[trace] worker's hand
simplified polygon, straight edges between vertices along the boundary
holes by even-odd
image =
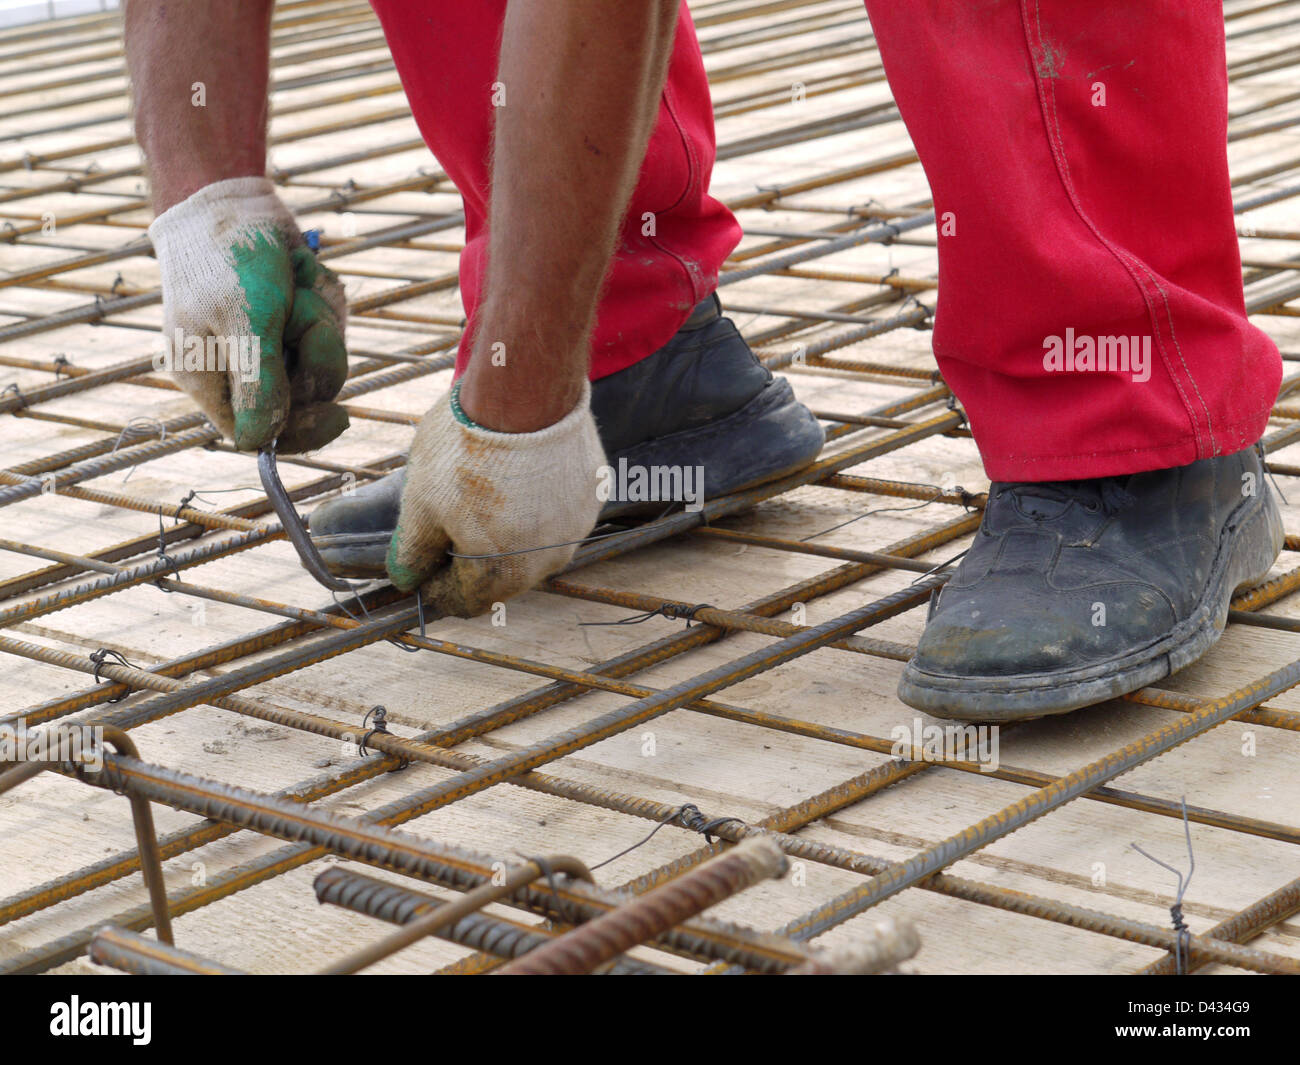
[[[405,592],[421,588],[426,601],[443,613],[469,617],[485,612],[495,603],[525,591],[570,562],[578,542],[594,528],[602,505],[598,497],[599,469],[607,462],[590,409],[590,386],[584,383],[580,404],[558,422],[537,432],[509,433],[492,431],[460,421],[445,395],[423,417],[410,450],[400,514],[386,564],[392,583]],[[457,555],[493,555],[484,559],[448,557],[449,550]]]
[[[241,450],[256,450],[276,439],[281,452],[298,452],[322,447],[348,427],[347,413],[332,400],[346,380],[347,362],[343,340],[347,301],[338,278],[317,260],[269,180],[258,176],[213,182],[161,214],[149,228],[162,276],[165,349],[155,363],[196,400],[209,419]]]

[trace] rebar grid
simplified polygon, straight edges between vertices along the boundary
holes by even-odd
[[[127,122],[118,19],[94,15],[0,35],[0,397],[7,447],[0,474],[0,558],[30,558],[0,575],[0,652],[61,681],[30,706],[10,693],[0,726],[96,725],[131,731],[172,717],[182,729],[199,706],[337,742],[361,740],[368,753],[266,794],[246,786],[251,764],[229,765],[219,781],[171,764],[163,744],[140,742],[141,758],[107,754],[101,774],[59,768],[92,784],[199,815],[158,837],[179,951],[133,935],[154,925],[148,902],[114,910],[92,956],[138,972],[235,971],[220,951],[187,952],[185,916],[222,900],[234,940],[241,893],[315,862],[320,900],[403,925],[450,912],[456,920],[431,932],[460,948],[448,972],[489,972],[535,948],[553,959],[585,921],[617,921],[618,904],[671,884],[740,842],[761,836],[799,864],[846,874],[788,907],[781,929],[765,934],[709,917],[647,925],[640,936],[607,938],[606,971],[672,971],[685,959],[724,971],[793,972],[810,958],[801,944],[867,927],[855,918],[911,887],[959,901],[974,921],[1014,914],[1164,951],[1142,971],[1171,972],[1181,945],[1190,970],[1213,964],[1260,972],[1300,972],[1299,931],[1275,932],[1300,906],[1300,880],[1254,866],[1249,906],[1201,905],[1204,928],[1185,942],[1166,924],[947,871],[953,864],[1069,804],[1137,813],[1161,833],[1187,819],[1240,844],[1300,844],[1300,826],[1114,783],[1115,778],[1235,719],[1283,739],[1300,729],[1300,712],[1267,704],[1300,680],[1289,596],[1300,586],[1300,567],[1285,554],[1271,581],[1235,600],[1230,624],[1275,632],[1277,669],[1207,693],[1146,688],[1124,699],[1133,735],[1058,772],[1027,764],[931,759],[888,734],[820,721],[817,703],[719,701],[719,692],[812,656],[829,677],[873,661],[905,662],[912,645],[863,630],[908,631],[985,504],[981,486],[898,477],[897,469],[978,470],[974,446],[924,344],[935,298],[934,216],[858,0],[712,0],[692,5],[714,90],[719,129],[717,192],[740,215],[748,233],[720,281],[724,303],[765,363],[791,376],[827,427],[828,449],[807,471],[591,542],[532,599],[568,629],[575,605],[607,624],[644,612],[657,639],[625,626],[601,629],[618,653],[588,656],[588,669],[536,657],[532,636],[504,651],[488,626],[445,632],[432,610],[418,635],[414,603],[379,585],[356,601],[307,606],[214,584],[199,568],[228,577],[292,566],[252,469],[151,370],[159,297],[151,272],[147,196]],[[455,264],[463,220],[451,184],[422,147],[368,4],[352,0],[295,0],[278,4],[273,31],[273,177],[351,290],[350,375],[342,395],[356,429],[321,455],[282,458],[294,500],[313,503],[401,466],[404,435],[421,414],[410,390],[449,370],[460,327]],[[1300,94],[1284,87],[1300,62],[1300,42],[1272,46],[1300,16],[1300,1],[1227,3],[1232,145],[1265,146],[1232,158],[1247,305],[1294,363],[1300,298],[1300,230],[1277,221],[1300,190]],[[567,757],[678,711],[723,723],[737,756],[768,745],[788,758],[860,757],[858,772],[827,787],[802,787],[795,802],[748,797],[757,816],[740,820],[686,783],[654,789]],[[474,810],[503,783],[559,801],[567,816],[608,814],[591,856],[604,857],[656,825],[678,836],[658,866],[632,852],[620,892],[528,875],[493,893],[492,858],[467,849],[443,819],[426,835],[396,828],[450,807]],[[268,682],[334,659],[373,671],[384,640],[415,652],[396,666],[437,676],[460,662],[544,682],[468,713],[402,735],[358,721],[344,701],[294,709]],[[22,946],[0,953],[0,972],[42,972],[87,953],[104,918],[66,932],[56,915],[141,872],[138,851],[125,849],[0,899],[0,925],[22,929]],[[669,540],[702,575],[727,553],[757,549],[745,591],[723,605],[597,583]],[[145,650],[165,633],[138,613],[143,595],[279,618],[279,623],[168,658]],[[891,796],[924,803],[935,778],[974,782],[990,815],[871,855],[856,841],[889,836]],[[194,884],[179,874],[200,848],[250,832],[283,841]],[[133,535],[107,545],[90,525],[63,532],[59,549],[30,535],[77,519],[63,501],[100,508]],[[331,853],[458,892],[449,901],[321,863]],[[1271,455],[1300,440],[1300,411],[1283,403],[1300,378],[1288,373],[1264,444]],[[120,640],[78,635],[76,618],[106,606],[123,614]],[[476,892],[545,919],[532,925],[464,907]],[[322,800],[370,797],[381,783],[387,800],[350,819],[327,812]],[[1046,732],[1032,723],[1003,730],[1032,757]],[[386,954],[376,926],[353,963]],[[1285,492],[1300,466],[1269,461]],[[201,449],[237,475],[210,479]],[[368,686],[393,711],[382,672]],[[1145,892],[1141,904],[1169,906],[1168,892]],[[306,966],[347,965],[338,949]],[[389,774],[412,763],[429,769],[420,777]],[[895,703],[885,721],[916,718]],[[655,949],[609,959],[647,940]]]

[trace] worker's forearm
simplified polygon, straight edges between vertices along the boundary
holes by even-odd
[[[132,85],[136,136],[145,153],[156,212],[160,213],[211,182],[265,173],[270,20],[273,0],[127,0],[125,11],[125,49]]]
[[[496,110],[490,215],[491,238],[485,299],[478,316],[472,358],[462,384],[461,401],[468,416],[491,428],[520,432],[537,430],[560,419],[577,404],[588,371],[590,334],[600,290],[655,120],[677,22],[677,0],[640,0],[633,4],[604,0],[511,0],[506,14],[498,81],[505,103]]]

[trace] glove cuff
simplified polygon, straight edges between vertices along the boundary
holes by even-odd
[[[464,412],[459,402],[460,380],[456,380],[448,394],[448,401],[453,418],[462,430],[472,437],[492,444],[496,447],[532,447],[542,444],[558,444],[583,432],[584,428],[592,419],[590,408],[591,388],[589,381],[584,381],[582,393],[576,406],[559,421],[534,432],[514,433],[492,430],[472,421]]]
[[[237,234],[261,230],[278,230],[286,236],[290,247],[302,243],[303,239],[291,212],[278,195],[272,182],[266,177],[252,176],[228,179],[208,184],[158,216],[147,229],[160,264],[184,253],[190,245],[211,247],[214,241],[224,246]]]

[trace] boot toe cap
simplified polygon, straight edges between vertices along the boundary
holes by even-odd
[[[1062,673],[1098,666],[1136,651],[1168,634],[1179,621],[1165,596],[1147,584],[1127,583],[1078,590],[1071,593],[1047,589],[982,589],[979,594],[951,589],[948,599],[930,620],[918,645],[914,663],[918,670],[938,676],[979,678]]]
[[[385,538],[390,537],[396,525],[399,512],[404,475],[401,470],[374,483],[327,501],[310,513],[309,528],[314,540],[346,536],[383,534]]]

